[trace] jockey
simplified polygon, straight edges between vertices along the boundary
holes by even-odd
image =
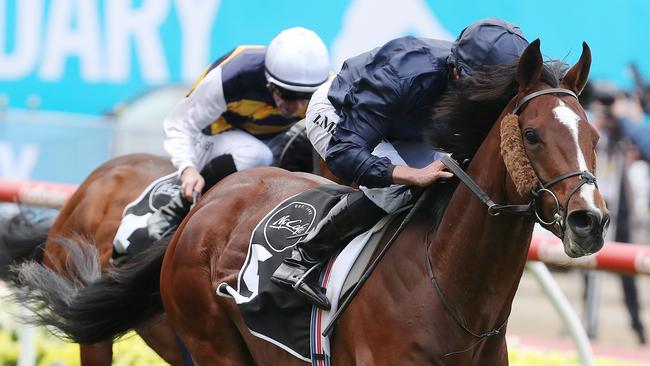
[[[164,145],[181,179],[181,195],[174,198],[150,217],[147,224],[150,237],[157,239],[176,228],[188,212],[193,196],[206,190],[222,178],[236,171],[254,167],[272,165],[273,155],[268,145],[274,137],[286,131],[295,123],[305,117],[306,106],[313,92],[327,80],[329,72],[329,58],[326,46],[315,32],[301,27],[295,27],[283,31],[272,40],[268,47],[258,46],[240,46],[217,60],[203,72],[185,99],[168,115],[163,124],[166,137]]]
[[[499,19],[482,19],[465,28],[454,42],[408,36],[392,40],[380,47],[347,60],[338,75],[324,83],[314,94],[308,107],[306,122],[308,137],[333,173],[347,181],[354,181],[361,186],[360,190],[344,196],[304,239],[295,246],[292,253],[275,272],[271,278],[274,283],[286,288],[292,287],[300,294],[321,308],[329,309],[330,304],[322,288],[306,277],[310,269],[321,264],[337,249],[376,223],[383,215],[397,211],[412,199],[411,186],[424,187],[439,179],[453,176],[439,160],[440,154],[422,140],[418,122],[430,119],[433,103],[449,88],[453,88],[455,79],[472,77],[473,72],[487,66],[513,62],[529,44],[518,26]]]

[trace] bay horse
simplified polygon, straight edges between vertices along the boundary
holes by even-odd
[[[75,251],[74,239],[79,239],[92,244],[97,250],[99,267],[106,273],[112,268],[110,261],[113,248],[113,239],[120,223],[125,206],[135,200],[151,182],[175,170],[167,157],[144,154],[131,154],[110,160],[93,171],[80,185],[63,207],[54,221],[49,218],[34,220],[22,213],[11,218],[0,220],[0,278],[10,282],[16,280],[7,268],[28,261],[34,261],[59,272],[65,272],[70,251]],[[185,365],[176,336],[169,326],[165,316],[161,315],[158,319],[135,329],[150,347],[167,362],[173,365]],[[304,126],[296,125],[286,133],[282,151],[278,157],[278,165],[289,170],[312,171],[311,145],[304,134]],[[103,340],[95,344],[80,343],[80,357],[82,366],[112,365],[112,341]],[[153,281],[157,287],[158,279],[156,275]],[[108,312],[118,312],[118,307]],[[96,268],[95,273],[101,272]]]
[[[504,365],[508,363],[505,333],[511,306],[525,263],[535,221],[563,239],[565,252],[573,257],[595,253],[602,247],[608,216],[604,201],[591,177],[595,169],[595,147],[598,137],[577,100],[587,80],[592,56],[586,43],[579,61],[562,77],[557,63],[544,64],[538,39],[527,47],[517,64],[479,73],[447,94],[436,108],[438,121],[448,118],[456,124],[434,128],[429,138],[440,146],[456,144],[458,135],[478,142],[466,173],[495,202],[508,204],[502,210],[488,209],[466,185],[437,184],[421,210],[417,212],[338,321],[333,334],[331,362],[336,365]],[[97,341],[118,336],[163,310],[198,365],[301,365],[305,363],[281,349],[250,334],[234,301],[215,295],[216,286],[225,281],[233,287],[246,256],[251,230],[274,207],[288,197],[324,183],[323,178],[271,168],[261,168],[233,174],[212,188],[182,223],[166,250],[152,250],[92,284],[81,286],[71,284],[67,294],[38,284],[59,281],[55,273],[42,272],[33,266],[25,266],[18,271],[28,288],[17,296],[35,310],[41,322],[57,326],[67,337],[93,335]],[[122,301],[139,314],[126,321],[120,318],[102,319],[104,301]],[[140,277],[160,273],[160,287],[145,288],[132,284]],[[503,133],[505,120],[514,121],[517,133]],[[94,265],[87,261],[78,261],[77,272]],[[163,301],[151,300],[159,290]],[[520,145],[508,144],[513,137]]]
[[[81,238],[93,244],[99,254],[100,267],[106,270],[111,267],[110,262],[114,237],[121,220],[125,206],[135,200],[148,185],[154,180],[175,171],[168,158],[146,154],[132,154],[112,159],[94,170],[80,185],[63,207],[53,222],[30,220],[22,215],[1,223],[4,229],[0,243],[4,247],[15,252],[12,256],[3,255],[3,261],[16,263],[27,260],[42,262],[46,267],[65,272],[68,252],[59,242],[65,239]],[[161,320],[136,329],[137,333],[167,362],[173,365],[183,365],[176,338],[164,317]],[[111,340],[90,344],[80,344],[81,365],[87,366],[112,365],[112,344]],[[11,273],[5,273],[5,279],[11,281]]]

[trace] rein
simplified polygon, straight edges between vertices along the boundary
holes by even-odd
[[[456,311],[452,307],[446,300],[433,271],[433,268],[429,254],[429,250],[431,242],[429,240],[429,235],[430,231],[428,231],[426,235],[424,243],[425,245],[425,256],[427,260],[427,269],[430,279],[438,297],[440,300],[445,310],[452,318],[460,328],[473,337],[478,339],[468,347],[462,350],[454,351],[443,354],[442,357],[446,357],[467,352],[476,346],[485,339],[492,336],[498,335],[507,323],[509,318],[509,313],[500,324],[493,329],[485,332],[477,333],[473,332],[458,315]]]
[[[529,203],[524,205],[497,205],[484,190],[448,155],[444,155],[441,160],[454,175],[459,178],[478,199],[487,206],[488,213],[492,216],[498,216],[503,213],[524,216],[533,216],[536,221],[543,225],[559,227],[559,235],[564,236],[564,231],[568,205],[571,198],[584,184],[596,184],[596,179],[590,171],[577,171],[563,174],[545,183],[541,183],[539,188],[531,192],[533,197]],[[473,332],[458,315],[451,305],[447,302],[435,276],[429,253],[430,243],[428,237],[429,231],[425,239],[425,256],[427,260],[427,268],[433,287],[445,310],[458,326],[468,334],[477,339],[466,349],[446,353],[442,357],[446,357],[467,352],[489,337],[499,335],[508,322],[509,314],[491,330],[479,333]],[[561,181],[578,175],[580,179],[570,192],[563,207],[561,206],[557,197],[550,188]],[[517,115],[527,102],[538,96],[557,93],[570,95],[577,99],[577,95],[568,89],[560,88],[549,88],[529,94],[518,101],[512,113]],[[550,194],[555,204],[552,221],[545,221],[539,213],[538,206],[543,194]]]

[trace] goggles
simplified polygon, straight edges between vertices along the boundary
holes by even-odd
[[[276,92],[280,98],[286,101],[301,100],[309,100],[313,93],[309,92],[299,92],[286,89],[280,87],[274,84],[270,84],[270,88],[272,92]]]

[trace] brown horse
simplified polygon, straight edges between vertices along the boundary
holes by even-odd
[[[112,243],[126,205],[135,200],[146,187],[157,178],[173,172],[174,168],[167,158],[145,154],[136,154],[117,158],[105,163],[89,175],[63,207],[51,227],[40,222],[32,222],[19,219],[6,228],[19,231],[5,234],[1,241],[3,245],[14,250],[18,247],[31,248],[41,247],[45,238],[44,253],[41,257],[45,266],[61,271],[65,270],[68,253],[58,242],[63,238],[82,238],[94,244],[99,252],[101,267],[106,270],[111,267],[109,263],[113,247]],[[164,317],[157,322],[137,329],[138,334],[164,359],[172,365],[183,365],[175,336]],[[112,365],[112,342],[108,341],[95,344],[80,344],[80,353],[82,365]],[[14,263],[20,259],[13,255]]]
[[[537,40],[528,47],[516,65],[480,73],[451,92],[438,112],[455,105],[447,115],[456,125],[449,128],[449,136],[463,136],[459,131],[475,131],[467,138],[479,140],[479,147],[466,172],[494,201],[517,206],[489,212],[470,189],[448,183],[432,187],[431,197],[399,236],[393,247],[337,322],[332,341],[332,363],[338,365],[450,365],[502,365],[508,363],[505,333],[509,311],[522,273],[536,217],[564,241],[566,254],[579,257],[600,250],[608,217],[604,202],[590,176],[594,169],[596,136],[574,94],[579,94],[587,80],[591,57],[585,44],[579,62],[562,78],[554,67],[544,65]],[[277,204],[288,197],[323,183],[323,178],[268,168],[236,173],[216,185],[187,216],[166,250],[150,251],[97,282],[74,287],[75,297],[70,301],[33,307],[43,322],[57,326],[69,337],[91,333],[99,340],[114,337],[145,321],[149,314],[129,321],[99,318],[96,314],[105,314],[104,301],[122,301],[136,310],[151,314],[162,311],[161,304],[151,301],[150,295],[160,290],[167,316],[199,365],[300,365],[304,363],[283,350],[250,334],[234,301],[215,295],[216,286],[223,281],[234,285],[246,254],[252,228]],[[30,288],[18,296],[29,303],[67,296],[39,285],[39,281],[56,275],[27,267],[20,271]],[[135,279],[160,272],[160,288],[134,286]],[[514,120],[519,132],[508,136],[495,121]],[[512,136],[518,136],[520,155],[508,153],[518,145],[507,145]],[[478,120],[466,129],[469,115]],[[78,272],[92,264],[79,262]],[[517,109],[519,118],[509,114]]]
[[[168,158],[146,154],[134,154],[113,159],[99,167],[86,178],[63,207],[53,224],[47,221],[33,221],[20,216],[8,221],[0,222],[1,233],[0,240],[0,278],[12,280],[6,270],[9,265],[31,260],[42,262],[46,267],[65,273],[69,251],[75,251],[75,244],[68,239],[80,239],[94,245],[99,255],[98,265],[105,272],[109,271],[114,237],[120,223],[125,206],[135,200],[151,182],[175,170]],[[164,360],[173,365],[184,365],[176,337],[168,324],[166,316],[162,315],[157,319],[137,328],[137,332]],[[312,171],[311,146],[305,135],[303,125],[297,124],[286,132],[281,143],[282,151],[278,156],[278,165],[290,170]],[[82,366],[112,365],[112,342],[104,340],[96,344],[90,344],[79,338]],[[106,311],[122,317],[117,306]],[[152,282],[158,287],[157,274]]]

